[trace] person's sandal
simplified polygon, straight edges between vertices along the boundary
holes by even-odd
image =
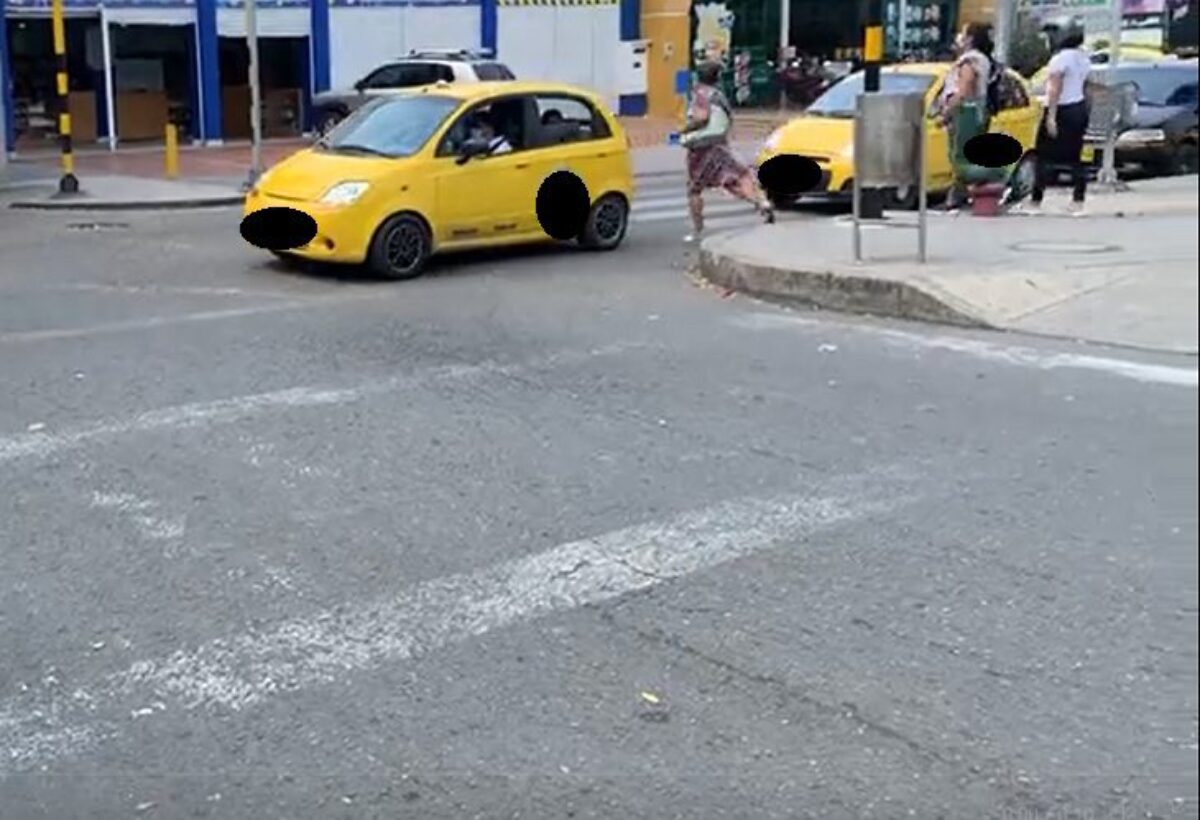
[[[775,224],[775,212],[773,207],[768,201],[759,205],[757,209],[763,217],[765,224]]]

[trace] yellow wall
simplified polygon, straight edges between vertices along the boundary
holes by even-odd
[[[994,19],[994,0],[960,0],[958,20],[958,26],[968,23],[982,23],[991,24]]]
[[[671,118],[683,121],[685,102],[674,90],[676,72],[689,67],[691,0],[643,0],[641,11],[641,37],[649,41],[647,81],[648,85],[647,114],[653,117]],[[673,53],[669,53],[668,43],[673,47]]]

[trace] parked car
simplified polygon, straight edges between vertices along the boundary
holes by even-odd
[[[312,102],[318,132],[324,135],[351,113],[375,97],[439,82],[479,82],[513,80],[515,76],[506,65],[492,60],[487,52],[460,50],[414,50],[407,56],[381,65],[356,82],[350,90],[327,91],[315,95]]]
[[[1134,63],[1094,69],[1092,77],[1095,82],[1107,84],[1133,83],[1137,88],[1137,100],[1130,125],[1117,136],[1115,158],[1117,167],[1135,165],[1157,174],[1195,173],[1198,168],[1198,144],[1200,140],[1200,101],[1198,97],[1198,82],[1200,78],[1200,65],[1195,59],[1187,60],[1170,60],[1157,63]],[[1093,151],[1088,158],[1098,163],[1102,158],[1102,151]]]
[[[814,159],[822,173],[819,186],[804,196],[828,199],[850,199],[853,183],[853,121],[857,98],[864,90],[864,73],[857,72],[830,87],[804,112],[777,129],[767,140],[757,159],[759,167],[776,155],[793,154]],[[1004,76],[1002,90],[1003,108],[992,120],[991,131],[1009,134],[1021,144],[1022,156],[1014,172],[1031,182],[1033,170],[1032,154],[1041,110],[1024,80],[1014,71],[1008,70]],[[950,63],[905,63],[886,67],[881,72],[880,86],[883,93],[924,93],[927,110],[931,112],[952,67]],[[930,117],[926,130],[927,184],[930,194],[949,190],[953,181],[947,130],[938,120]],[[889,192],[889,208],[914,208],[918,194],[915,188]],[[789,202],[776,202],[776,206],[788,206]]]
[[[543,181],[558,170],[570,171],[584,183],[589,199],[576,240],[584,247],[605,251],[617,247],[625,237],[633,189],[632,157],[623,128],[597,95],[576,87],[555,83],[508,81],[479,83],[447,83],[373,100],[318,143],[294,154],[263,174],[245,200],[245,216],[267,208],[288,208],[309,215],[316,224],[316,234],[306,244],[280,254],[285,260],[299,257],[315,261],[366,264],[375,274],[399,280],[419,276],[432,253],[476,247],[552,241],[539,220],[536,203]],[[484,125],[496,134],[490,141],[475,136]]]

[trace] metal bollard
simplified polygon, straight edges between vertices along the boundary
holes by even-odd
[[[52,31],[55,66],[56,107],[58,118],[58,130],[60,145],[60,154],[61,174],[59,182],[59,191],[64,194],[74,194],[79,192],[79,183],[75,173],[69,106],[69,92],[67,66],[65,25],[63,0],[52,0]]]
[[[166,177],[170,179],[176,179],[179,175],[179,160],[178,151],[177,128],[174,124],[167,124],[165,128],[165,152],[164,156],[165,172]]]

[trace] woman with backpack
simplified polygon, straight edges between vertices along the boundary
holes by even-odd
[[[964,26],[955,41],[955,49],[958,55],[945,83],[940,113],[949,135],[948,142],[951,164],[956,169],[960,167],[959,157],[965,144],[973,137],[987,132],[990,125],[989,87],[993,77],[993,45],[988,26],[974,23]],[[951,211],[959,208],[967,199],[966,184],[957,174],[947,198],[946,208]]]
[[[735,158],[727,144],[733,122],[731,105],[718,87],[721,69],[720,63],[709,62],[700,66],[697,72],[697,83],[687,115],[687,127],[681,135],[680,141],[687,151],[688,204],[694,232],[684,239],[688,242],[698,241],[703,228],[703,194],[706,189],[721,188],[754,205],[769,224],[774,221],[773,209],[768,199],[759,187],[754,173]]]

